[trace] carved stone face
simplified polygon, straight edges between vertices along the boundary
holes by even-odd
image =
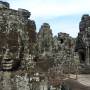
[[[11,70],[15,70],[20,66],[21,58],[22,46],[20,44],[20,37],[19,33],[14,31],[9,31],[11,32],[7,33],[0,32],[0,69],[3,70],[7,70],[5,71]]]

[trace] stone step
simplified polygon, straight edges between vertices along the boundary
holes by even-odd
[[[90,74],[90,65],[86,66],[80,66],[79,71],[82,75],[83,73],[86,74]]]

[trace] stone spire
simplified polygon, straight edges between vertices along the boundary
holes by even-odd
[[[38,45],[40,52],[49,51],[53,50],[52,49],[52,42],[53,36],[52,35],[52,31],[49,24],[47,23],[43,23],[43,24],[40,29],[38,33],[38,37],[37,35],[38,39]]]

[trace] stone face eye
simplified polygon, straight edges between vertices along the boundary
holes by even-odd
[[[0,48],[0,54],[4,54],[6,50],[5,48]]]
[[[65,42],[64,41],[63,39],[59,40],[61,41],[61,44]]]

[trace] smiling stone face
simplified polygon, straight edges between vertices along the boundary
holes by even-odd
[[[1,70],[12,70],[16,69],[20,66],[21,58],[22,47],[20,43],[20,36],[18,32],[9,32],[8,34],[4,33],[0,33],[0,64]]]
[[[22,48],[22,44],[21,46],[22,40],[21,41],[22,37],[23,36],[25,36],[21,34],[25,32],[24,31],[25,24],[23,16],[20,16],[18,12],[18,11],[6,8],[4,9],[0,8],[0,70],[7,71],[15,70],[19,68],[17,67],[19,67],[22,60],[23,55],[20,55],[23,53]]]
[[[6,5],[6,3],[0,2],[0,3],[5,5],[8,8],[4,7],[0,7],[0,70],[6,71],[11,70],[9,71],[18,69],[18,68],[21,64],[21,68],[23,68],[26,66],[24,65],[26,58],[27,60],[27,56],[31,53],[33,53],[34,53],[32,49],[32,52],[31,52],[32,46],[33,46],[35,45],[31,43],[35,43],[35,41],[33,38],[34,36],[34,39],[36,34],[35,31],[36,28],[35,23],[34,21],[29,19],[30,15],[30,12],[29,11],[24,9],[14,10],[9,8],[8,4]]]

